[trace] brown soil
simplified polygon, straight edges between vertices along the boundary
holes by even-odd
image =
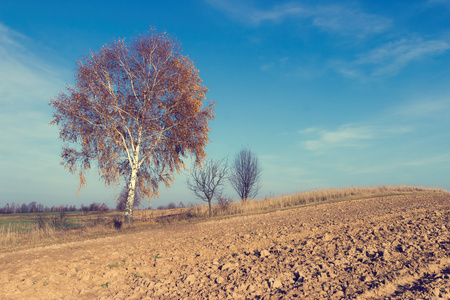
[[[450,206],[450,195],[445,193],[421,193],[411,195],[393,196],[326,204],[257,215],[245,216],[186,225],[176,225],[99,239],[37,248],[0,254],[0,299],[160,299],[290,299],[294,298],[305,299],[437,299],[450,297],[450,234],[449,230]]]

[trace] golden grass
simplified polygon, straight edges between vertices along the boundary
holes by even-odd
[[[233,203],[226,208],[222,208],[218,206],[213,206],[213,216],[219,216],[249,214],[261,213],[298,207],[333,202],[344,201],[383,196],[396,195],[423,192],[435,192],[439,193],[447,191],[440,188],[418,187],[402,185],[396,186],[357,187],[335,188],[317,190],[300,192],[292,195],[284,195],[272,197],[268,197],[261,199],[254,199],[243,202]],[[208,216],[208,209],[206,205],[194,207],[194,209],[188,208],[193,216]]]
[[[16,247],[24,244],[28,244],[45,239],[52,239],[57,231],[49,226],[47,228],[41,229],[36,223],[34,226],[30,226],[24,231],[24,227],[19,225],[10,223],[10,224],[0,227],[0,246],[9,246]]]
[[[166,210],[135,210],[134,215],[135,223],[130,226],[122,226],[119,231],[114,225],[114,220],[123,221],[122,213],[114,212],[95,214],[91,213],[86,215],[82,213],[66,216],[70,222],[76,222],[79,227],[69,228],[60,228],[53,226],[51,222],[46,222],[44,226],[39,226],[38,222],[30,222],[30,219],[36,219],[36,215],[30,214],[27,220],[29,224],[25,227],[19,223],[11,223],[0,227],[0,251],[9,251],[41,245],[55,244],[107,236],[127,232],[145,229],[152,227],[176,223],[176,224],[209,220],[207,205],[203,204],[189,207]],[[407,186],[378,186],[376,187],[357,187],[335,188],[300,192],[292,195],[285,195],[249,200],[245,202],[236,202],[225,206],[213,205],[213,219],[241,215],[255,214],[323,203],[352,200],[366,198],[424,192],[442,193],[447,191],[439,188],[430,188]],[[19,218],[27,219],[27,216],[19,216]]]

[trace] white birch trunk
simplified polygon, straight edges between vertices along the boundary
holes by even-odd
[[[138,169],[137,166],[133,165],[129,184],[128,185],[128,194],[125,211],[125,223],[129,224],[133,223],[133,210],[134,206],[135,190],[136,185],[137,173]]]

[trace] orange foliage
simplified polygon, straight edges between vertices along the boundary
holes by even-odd
[[[73,173],[79,170],[80,190],[85,183],[84,173],[90,168],[93,160],[97,161],[101,176],[107,185],[120,183],[121,177],[128,181],[132,178],[136,178],[136,187],[144,196],[151,197],[158,194],[158,186],[161,181],[168,187],[174,181],[173,172],[179,172],[184,166],[182,158],[191,153],[199,164],[205,157],[204,148],[208,141],[209,121],[214,118],[213,103],[203,106],[207,89],[202,83],[197,69],[189,58],[181,54],[180,46],[164,33],[160,34],[152,30],[147,33],[134,39],[128,44],[122,39],[106,45],[96,52],[92,52],[78,62],[75,74],[75,87],[70,87],[49,103],[55,110],[51,124],[59,125],[60,139],[66,143],[61,154],[64,165]]]

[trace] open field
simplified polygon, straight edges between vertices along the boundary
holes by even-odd
[[[448,228],[450,215],[450,194],[438,191],[415,191],[397,195],[392,191],[389,195],[310,205],[270,212],[261,211],[257,214],[218,217],[208,221],[178,222],[146,228],[142,230],[128,230],[100,238],[11,251],[5,250],[0,255],[0,288],[3,299],[91,299],[95,298],[138,299],[209,299],[229,298],[234,299],[290,299],[294,298],[305,299],[425,299],[450,297],[450,233]]]
[[[120,225],[121,232],[130,230],[134,231],[172,223],[190,223],[209,219],[207,206],[204,204],[167,210],[135,210],[134,214],[135,224],[131,227],[121,226],[123,219],[123,213],[115,211],[101,212],[58,212],[6,214],[0,215],[0,251],[13,251],[37,246],[50,245],[57,243],[64,243],[117,234],[117,225]],[[227,204],[226,206],[214,205],[212,211],[214,219],[234,216],[263,213],[318,204],[392,195],[401,195],[424,191],[439,192],[443,190],[436,188],[427,188],[407,186],[380,186],[376,187],[363,187],[335,188],[302,192],[291,195],[285,195],[241,202]]]

